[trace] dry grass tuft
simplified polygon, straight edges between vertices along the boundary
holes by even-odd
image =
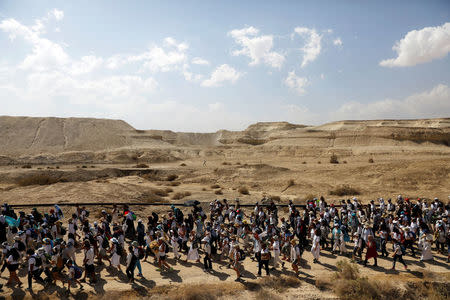
[[[330,163],[335,164],[339,164],[338,158],[337,155],[333,154],[330,156]]]
[[[217,195],[223,195],[222,189],[218,189],[220,190],[216,190],[215,193]]]
[[[329,193],[331,195],[343,196],[350,195],[358,195],[361,193],[357,189],[352,187],[349,185],[343,185],[338,187],[337,186],[334,190],[330,190]]]
[[[221,186],[217,184],[214,184],[209,187],[212,189],[216,189],[221,188]]]
[[[243,195],[248,195],[250,194],[248,188],[244,186],[240,186],[242,187],[239,187],[238,192]]]
[[[173,181],[177,179],[178,179],[178,175],[174,174],[172,174],[167,177],[167,181]]]
[[[295,181],[293,179],[289,179],[287,183],[287,186],[281,191],[283,192],[290,188],[291,187],[295,185]]]
[[[155,188],[151,189],[151,192],[156,195],[161,197],[165,197],[168,196],[168,192],[164,189],[160,189]]]
[[[48,175],[40,174],[35,174],[37,175],[32,175],[22,178],[18,179],[16,183],[21,186],[40,185],[49,185],[54,184],[60,182],[66,182],[67,180],[56,178]]]
[[[175,193],[172,197],[173,200],[178,200],[182,199],[191,195],[191,193],[187,191],[185,192],[179,192]]]
[[[275,202],[280,202],[281,200],[280,196],[275,195],[271,195],[269,198]]]
[[[222,297],[233,296],[243,291],[243,285],[236,283],[215,283],[213,284],[196,284],[172,285],[157,286],[147,291],[149,293],[145,295],[151,298],[160,299],[189,300],[214,300]]]
[[[374,163],[374,159],[373,158],[369,158],[368,162],[370,163]]]
[[[26,169],[30,169],[33,167],[29,164],[25,164],[27,165],[23,165],[20,167]]]
[[[140,163],[136,165],[135,168],[149,168],[149,166],[148,165],[143,163]]]
[[[257,281],[262,288],[267,288],[272,289],[278,292],[278,293],[282,293],[286,291],[287,289],[292,288],[296,288],[300,286],[301,282],[298,278],[291,276],[282,275],[278,277],[275,276],[265,277]]]
[[[180,165],[181,167],[185,167],[188,166],[184,163],[181,163]]]

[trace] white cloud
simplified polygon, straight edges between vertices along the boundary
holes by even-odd
[[[350,119],[388,119],[411,118],[421,118],[448,117],[450,114],[450,89],[447,85],[439,84],[430,90],[409,96],[403,99],[398,100],[394,99],[387,99],[366,104],[358,102],[349,102],[342,105],[336,112],[331,115],[331,119],[337,120]]]
[[[87,56],[84,56],[78,61],[73,62],[71,67],[69,71],[71,73],[74,75],[78,75],[83,74],[90,73],[94,70],[102,65],[103,61],[102,57],[98,57],[91,55]]]
[[[342,40],[340,39],[342,38],[337,37],[339,38],[336,38],[333,42],[334,45],[337,46],[342,46],[343,44]]]
[[[56,9],[54,9],[48,13],[48,16],[51,17],[51,16],[55,18],[58,21],[62,20],[64,17],[64,12],[61,10],[59,10],[55,8]]]
[[[295,73],[295,71],[291,71],[285,80],[285,84],[291,89],[295,90],[296,91],[298,95],[304,95],[306,92],[305,88],[308,84],[308,79],[304,77],[298,77]]]
[[[321,76],[320,77],[322,80],[325,79],[325,75],[323,73],[319,75]]]
[[[210,78],[205,80],[201,83],[202,86],[209,87],[214,87],[221,86],[224,82],[228,81],[232,83],[235,83],[242,75],[243,74],[237,71],[232,67],[226,64],[222,64],[213,71]]]
[[[208,65],[210,64],[209,61],[206,60],[199,57],[195,57],[191,60],[192,64],[201,65]]]
[[[261,63],[264,63],[274,68],[280,68],[285,61],[285,57],[281,54],[272,50],[273,46],[273,35],[264,35],[258,36],[259,30],[252,26],[241,29],[236,29],[227,33],[234,39],[236,43],[243,47],[242,49],[233,51],[232,55],[236,56],[243,55],[252,59],[249,65],[257,65]]]
[[[311,29],[304,27],[295,27],[294,32],[301,36],[305,39],[305,45],[301,49],[304,54],[302,62],[301,67],[305,67],[308,63],[312,62],[317,58],[321,51],[321,43],[322,35],[318,34],[315,29]]]
[[[413,30],[407,33],[404,38],[396,42],[392,49],[397,53],[397,57],[395,58],[383,60],[380,62],[380,66],[389,67],[399,67],[414,66],[418,64],[429,62],[435,59],[443,58],[445,56],[450,52],[450,23],[446,23],[441,26],[433,27],[426,27],[420,30]]]

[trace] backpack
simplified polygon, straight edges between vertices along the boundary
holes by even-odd
[[[165,253],[169,253],[169,245],[165,242],[164,241],[165,247]]]
[[[117,243],[119,244],[116,244],[116,253],[120,256],[122,256],[123,250],[121,244]]]
[[[110,223],[112,222],[112,218],[111,214],[107,214],[106,219],[107,222]]]
[[[144,259],[145,255],[145,253],[144,249],[140,246],[138,248],[138,258],[140,259]]]
[[[20,255],[19,251],[15,248],[11,248],[8,254],[9,255],[7,256],[12,255],[14,260],[16,260],[16,261],[20,259]]]
[[[26,250],[26,246],[25,245],[22,241],[18,241],[18,250],[20,251],[24,251]]]
[[[37,255],[33,255],[33,259],[34,258],[36,262],[35,265],[36,267],[40,267],[42,264],[42,259],[41,257]]]
[[[241,261],[245,260],[246,256],[244,251],[243,249],[239,249],[239,255],[240,253],[239,257],[239,261]]]
[[[60,234],[64,236],[67,232],[67,230],[63,227],[61,227],[60,232]]]
[[[108,240],[106,236],[103,236],[102,247],[104,249],[105,249],[109,248],[109,244]]]
[[[73,266],[74,271],[74,275],[75,279],[78,279],[82,277],[82,271],[79,267],[75,266]]]

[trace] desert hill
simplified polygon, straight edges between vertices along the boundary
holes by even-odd
[[[351,153],[357,151],[396,151],[404,147],[427,151],[450,152],[450,118],[410,120],[339,121],[318,126],[297,125],[284,122],[262,122],[251,125],[243,131],[234,131],[222,130],[212,133],[198,133],[176,132],[165,130],[138,130],[121,120],[82,118],[42,118],[1,116],[0,121],[0,164],[33,163],[77,163],[81,162],[98,163],[112,163],[131,162],[138,159],[144,162],[167,162],[198,157],[208,157],[216,155],[233,156],[238,152],[244,155],[266,154],[291,155],[300,151],[304,152],[313,151],[319,153]]]

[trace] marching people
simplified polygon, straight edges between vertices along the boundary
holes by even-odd
[[[303,250],[310,250],[314,263],[318,263],[322,252],[340,253],[345,256],[350,237],[354,244],[353,258],[366,256],[360,263],[366,265],[372,257],[376,267],[378,253],[387,258],[392,245],[392,268],[398,260],[407,269],[403,256],[410,255],[414,258],[416,248],[420,250],[420,261],[428,262],[441,252],[449,259],[449,205],[444,205],[438,198],[431,202],[421,199],[414,203],[401,195],[395,203],[390,199],[385,203],[379,199],[380,207],[371,201],[369,205],[364,205],[356,198],[342,201],[340,207],[329,205],[323,196],[309,202],[301,210],[291,202],[285,212],[278,211],[277,207],[271,200],[267,206],[256,202],[250,214],[245,212],[238,200],[233,205],[224,200],[215,200],[209,203],[209,213],[200,205],[194,204],[190,211],[172,206],[165,215],[153,212],[147,216],[148,222],[144,225],[144,215],[134,224],[138,216],[125,205],[122,211],[116,204],[110,213],[104,208],[98,217],[92,216],[86,208],[77,206],[74,213],[65,218],[60,207],[56,206],[47,212],[33,208],[28,216],[25,212],[16,213],[12,207],[4,205],[0,216],[0,233],[3,265],[0,271],[9,270],[8,285],[21,282],[17,272],[22,266],[27,268],[29,291],[33,291],[33,281],[44,284],[51,284],[68,279],[68,291],[73,284],[79,284],[88,278],[94,285],[98,280],[94,266],[102,264],[103,260],[109,261],[112,269],[121,272],[122,256],[126,257],[125,266],[128,282],[134,282],[134,269],[138,268],[138,277],[144,276],[142,267],[149,255],[154,257],[157,270],[165,269],[170,273],[173,269],[168,262],[168,257],[181,258],[198,263],[206,271],[212,270],[213,263],[221,259],[236,272],[236,281],[242,281],[244,262],[248,256],[258,264],[252,270],[259,275],[270,275],[269,265],[276,270],[281,263],[284,272],[284,261],[289,260],[296,275],[298,275]],[[76,264],[78,250],[83,250],[84,257],[80,266]]]

